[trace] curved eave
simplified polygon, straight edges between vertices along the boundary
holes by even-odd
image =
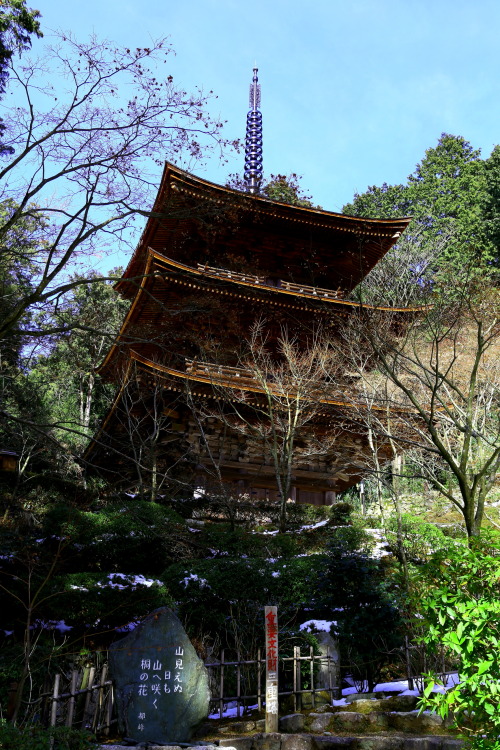
[[[154,259],[152,253],[148,252],[146,259],[145,268],[134,298],[124,319],[119,332],[115,340],[103,361],[96,370],[97,373],[102,374],[113,359],[117,352],[118,345],[126,342],[126,330],[134,317],[142,295],[148,282],[151,278],[151,270]]]
[[[225,388],[229,391],[240,391],[258,394],[259,395],[265,395],[266,391],[261,387],[245,382],[229,381],[222,378],[218,379],[200,374],[195,375],[162,365],[147,358],[131,349],[129,355],[131,359],[142,365],[145,370],[159,377],[176,379],[186,384],[190,382],[215,387]],[[364,405],[337,399],[319,398],[318,402],[327,406],[350,409],[362,407],[366,408]],[[372,404],[370,408],[375,411],[385,412],[387,406]],[[398,408],[397,413],[415,413],[412,409]],[[205,396],[208,394],[198,393],[194,392],[193,396]]]
[[[145,256],[145,267],[132,302],[115,341],[97,371],[100,375],[105,371],[115,356],[119,345],[127,343],[127,327],[136,320],[141,300],[147,286],[154,282],[157,272],[154,267],[160,266],[165,269],[183,273],[190,277],[201,279],[207,282],[217,283],[217,287],[210,288],[209,286],[199,287],[201,291],[237,298],[247,297],[252,302],[259,301],[263,304],[269,304],[269,296],[274,297],[273,305],[303,311],[308,310],[322,313],[347,311],[360,308],[359,302],[337,298],[332,296],[327,298],[308,293],[303,293],[264,284],[257,285],[253,283],[231,278],[216,276],[171,259],[149,247]],[[363,304],[362,309],[392,313],[413,313],[427,311],[431,306],[394,307]],[[193,288],[193,284],[173,278],[165,279]]]
[[[394,233],[404,231],[412,217],[407,217],[384,219],[368,219],[325,210],[282,203],[254,194],[245,193],[228,187],[222,186],[191,174],[167,162],[165,166],[164,176],[175,186],[174,190],[181,191],[198,198],[202,198],[224,204],[237,201],[240,207],[253,212],[257,211],[275,217],[279,217],[285,220],[316,224],[328,228],[341,229],[355,234],[372,235],[378,237],[392,237]]]
[[[346,308],[360,308],[360,302],[348,300],[333,296],[326,297],[307,292],[301,292],[273,286],[262,283],[258,285],[254,283],[208,273],[171,259],[156,251],[149,248],[149,252],[157,262],[167,268],[173,268],[195,277],[200,277],[210,281],[214,281],[246,289],[250,289],[254,292],[264,291],[271,294],[318,303],[318,308],[331,305]],[[363,304],[363,309],[375,310],[391,312],[416,312],[428,310],[431,306],[418,306],[404,307],[382,306]],[[250,299],[255,300],[254,294]],[[265,297],[261,301],[266,302]]]
[[[158,216],[173,193],[213,204],[237,206],[241,210],[260,214],[262,218],[293,225],[298,224],[314,226],[320,229],[367,239],[378,245],[376,256],[381,257],[387,252],[411,221],[411,216],[394,219],[368,219],[317,209],[275,202],[261,196],[248,194],[204,180],[166,162],[164,168],[157,196],[138,245],[125,270],[122,278],[114,288],[125,294],[128,280],[142,275],[144,263],[144,249],[151,245],[160,221]],[[370,267],[376,264],[376,260],[371,259]]]

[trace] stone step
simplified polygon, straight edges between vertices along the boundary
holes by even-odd
[[[388,735],[372,734],[347,736],[325,735],[320,736],[306,733],[296,734],[270,733],[261,733],[251,737],[229,738],[221,739],[218,744],[228,750],[285,750],[462,750],[464,740],[444,735],[430,735],[422,736]]]
[[[394,732],[413,735],[421,735],[444,734],[451,730],[451,720],[444,720],[437,715],[429,712],[420,713],[416,710],[403,712],[376,712],[364,713],[343,710],[339,711],[330,708],[315,712],[298,713],[282,716],[279,721],[279,732],[294,734],[301,732],[341,734],[345,733],[370,734],[381,732]],[[213,734],[234,736],[246,734],[263,732],[265,728],[265,719],[254,720],[250,719],[235,721],[212,727],[204,725],[199,737],[213,736]]]
[[[420,713],[416,710],[410,711],[384,711],[364,713],[353,711],[337,711],[333,712],[331,710],[320,712],[311,712],[304,717],[303,730],[313,732],[321,732],[330,731],[334,733],[363,733],[384,732],[390,730],[394,730],[398,732],[419,735],[443,734],[449,729],[451,721],[446,722],[436,714],[428,712]],[[289,732],[297,731],[297,714],[280,718],[280,731]]]

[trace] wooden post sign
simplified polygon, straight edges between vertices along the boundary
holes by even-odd
[[[265,637],[266,669],[266,704],[265,727],[266,732],[278,732],[278,631],[277,610],[277,606],[265,606]]]

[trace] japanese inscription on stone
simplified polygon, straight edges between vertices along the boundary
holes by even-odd
[[[110,665],[116,686],[119,721],[127,736],[142,742],[184,742],[190,739],[195,728],[208,714],[209,697],[207,672],[202,662],[198,657],[179,620],[169,608],[161,608],[150,615],[133,631],[125,638],[113,644],[110,651]]]

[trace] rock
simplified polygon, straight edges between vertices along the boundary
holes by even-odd
[[[235,748],[235,750],[252,750],[253,742],[253,737],[245,737],[243,738],[221,739],[219,742],[219,747],[231,748]]]
[[[387,698],[381,702],[382,710],[402,712],[407,712],[415,710],[419,699],[417,696],[407,695],[395,695]]]
[[[365,737],[357,738],[354,743],[356,750],[402,750],[404,739],[400,737],[376,736],[371,736],[369,737]]]
[[[389,726],[397,730],[403,732],[418,734],[418,733],[427,734],[437,733],[443,730],[443,720],[438,715],[425,712],[419,715],[417,711],[409,712],[392,712],[388,714]]]
[[[229,731],[235,733],[246,733],[250,732],[255,731],[255,721],[248,720],[248,721],[231,722],[228,726]]]
[[[380,705],[384,702],[373,698],[359,698],[354,701],[349,702],[349,709],[343,709],[353,711],[359,713],[367,714],[373,711],[380,711],[382,706]]]
[[[293,733],[302,732],[304,728],[304,724],[305,718],[303,714],[297,713],[284,716],[279,719],[279,728],[281,732],[289,733]]]
[[[228,724],[224,724],[226,725],[221,725],[217,727],[217,728],[213,730],[218,734],[231,734],[233,733],[230,725]]]
[[[461,739],[448,737],[442,737],[442,750],[460,750],[464,747],[465,741]]]
[[[142,623],[121,640],[112,644],[109,653],[111,675],[115,683],[119,725],[132,738],[138,742],[163,743],[188,742],[198,725],[207,717],[210,697],[207,670],[197,655],[178,618],[168,607],[162,607],[145,618]]]
[[[228,748],[233,747],[237,750],[250,750],[252,746],[253,742],[253,737],[246,737],[234,738],[222,738],[218,741],[219,747],[223,747]]]
[[[373,712],[366,715],[367,720],[369,725],[368,731],[373,732],[384,731],[388,729],[389,725],[388,719],[385,713],[379,712]]]
[[[334,719],[334,727],[337,731],[356,732],[364,731],[368,725],[368,720],[365,715],[354,712],[340,712],[333,715]]]
[[[265,719],[260,719],[256,721],[255,724],[256,731],[261,732],[265,732]]]
[[[281,740],[281,735],[278,733],[262,733],[253,736],[253,750],[280,750]]]
[[[346,703],[352,703],[353,701],[366,700],[378,700],[381,694],[371,693],[353,693],[345,696]]]
[[[442,743],[442,737],[434,737],[423,737],[405,738],[404,745],[404,750],[440,750]]]
[[[313,741],[311,735],[294,734],[290,734],[290,735],[282,737],[281,744],[281,750],[312,750],[313,745]]]
[[[349,737],[325,736],[312,736],[313,746],[313,750],[349,750],[353,744],[353,738]]]
[[[310,731],[315,732],[321,732],[329,728],[335,714],[327,713],[309,713],[310,727]]]

